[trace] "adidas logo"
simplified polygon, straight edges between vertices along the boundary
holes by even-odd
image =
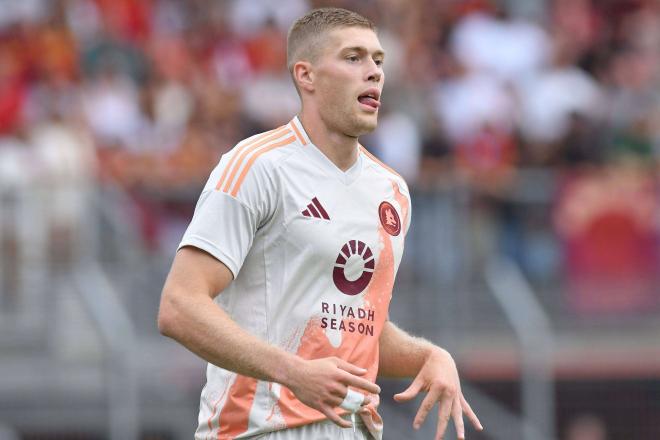
[[[302,211],[302,215],[306,217],[312,217],[321,219],[330,220],[330,219],[326,211],[316,197],[312,198],[312,203],[309,204],[306,209]]]

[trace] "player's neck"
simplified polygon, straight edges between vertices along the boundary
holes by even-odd
[[[342,133],[332,130],[318,117],[313,117],[303,111],[299,116],[300,121],[313,144],[341,170],[345,171],[351,168],[356,162],[358,155],[358,142],[357,138],[348,136]]]

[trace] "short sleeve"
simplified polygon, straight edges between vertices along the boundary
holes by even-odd
[[[226,265],[236,278],[251,247],[258,229],[271,217],[274,207],[272,182],[264,165],[257,161],[242,181],[238,192],[234,194],[230,191],[223,191],[223,187],[217,187],[228,159],[224,156],[220,163],[212,173],[197,203],[193,217],[179,245],[179,249],[185,246],[191,246],[204,250]]]

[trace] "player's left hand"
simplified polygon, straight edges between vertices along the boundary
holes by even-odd
[[[414,419],[413,426],[416,430],[420,427],[435,404],[439,401],[439,416],[435,440],[442,440],[450,419],[453,419],[457,434],[459,440],[465,439],[465,431],[463,419],[464,412],[477,430],[483,430],[481,423],[462,394],[459,377],[455,363],[450,354],[445,350],[439,348],[432,351],[412,383],[406,390],[393,396],[397,402],[404,402],[413,399],[421,391],[426,391],[427,393]]]

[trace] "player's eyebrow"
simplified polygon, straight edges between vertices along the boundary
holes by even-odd
[[[352,52],[357,52],[361,54],[369,53],[369,52],[366,47],[362,46],[352,46],[350,47],[346,47],[341,50],[342,53]],[[380,49],[376,50],[372,53],[373,58],[374,57],[378,57],[382,59],[385,57],[385,53],[383,50]]]

